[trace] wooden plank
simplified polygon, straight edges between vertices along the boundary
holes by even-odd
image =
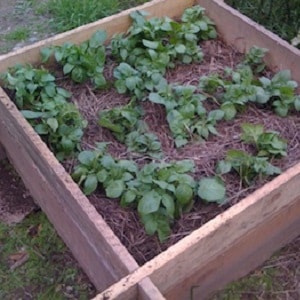
[[[273,33],[261,26],[224,3],[224,1],[212,0],[198,0],[197,3],[206,9],[207,15],[213,19],[217,26],[220,37],[225,40],[226,43],[234,45],[240,52],[245,52],[254,45],[266,48],[270,50],[265,59],[268,66],[274,71],[278,70],[287,69],[291,70],[294,80],[300,82],[300,50],[292,46],[287,42],[283,40]]]
[[[158,288],[154,285],[152,281],[147,277],[148,278],[145,278],[138,283],[138,295],[137,299],[140,300],[154,300],[152,299],[158,300],[162,300],[166,299],[161,293]]]
[[[145,10],[150,13],[150,16],[167,16],[171,17],[180,16],[184,10],[184,9],[193,5],[195,1],[193,0],[154,0],[138,7],[129,9],[117,14],[86,25],[81,26],[75,29],[55,36],[17,50],[8,54],[0,55],[0,73],[5,71],[10,67],[18,63],[28,63],[32,64],[40,62],[40,49],[47,46],[54,45],[61,45],[65,42],[80,43],[88,39],[95,32],[101,29],[106,30],[109,38],[114,34],[124,32],[127,30],[131,23],[129,15],[132,11],[139,10]]]
[[[190,299],[191,293],[196,295],[194,299],[199,299],[198,296],[204,299],[212,292],[221,287],[228,282],[245,274],[261,263],[275,251],[300,234],[300,191],[299,187],[300,173],[300,163],[235,205],[165,251],[105,291],[105,295],[110,295],[110,299],[119,299],[120,295],[125,299],[128,291],[145,277],[149,277],[167,299]],[[95,299],[104,299],[103,294],[99,294]]]
[[[0,160],[2,160],[6,158],[7,156],[4,148],[0,143]]]
[[[247,233],[236,241],[234,245],[228,249],[224,249],[224,252],[205,264],[199,271],[181,281],[175,286],[164,292],[167,299],[210,299],[214,292],[223,288],[229,283],[246,275],[251,271],[262,264],[266,260],[278,249],[290,242],[300,234],[299,228],[300,228],[300,201],[286,208],[282,208],[281,212],[271,220],[258,225],[255,230]]]
[[[59,234],[63,239],[98,290],[103,290],[138,267],[135,261],[87,199],[39,137],[25,120],[12,102],[0,87],[0,141],[4,146],[9,158],[32,195],[47,215]]]

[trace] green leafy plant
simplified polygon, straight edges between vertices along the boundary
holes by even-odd
[[[129,151],[137,152],[139,153],[143,153],[150,156],[154,158],[161,158],[162,154],[161,149],[161,144],[156,135],[152,133],[144,132],[144,131],[140,129],[130,132],[126,137],[125,143],[127,146]]]
[[[138,173],[136,187],[140,193],[137,200],[138,201],[137,208],[142,221],[144,224],[146,232],[151,235],[157,232],[160,240],[163,241],[168,237],[171,231],[170,227],[170,223],[183,212],[191,209],[194,200],[196,184],[195,179],[186,173],[193,172],[194,166],[193,162],[189,160],[184,160],[182,161],[167,163],[151,163],[144,166]],[[127,204],[124,199],[121,204],[125,205]]]
[[[138,69],[144,65],[151,66],[153,69],[158,70],[163,74],[167,67],[174,67],[173,60],[179,60],[185,63],[201,60],[203,56],[202,52],[198,45],[198,41],[216,37],[216,31],[213,23],[208,17],[204,15],[204,9],[199,6],[194,7],[186,9],[182,16],[181,23],[177,22],[166,17],[162,18],[150,18],[148,21],[145,17],[147,13],[136,11],[131,13],[132,25],[129,29],[125,38],[124,35],[117,35],[112,40],[111,46],[113,55],[122,61],[125,62]]]
[[[198,192],[198,196],[203,200],[207,202],[216,202],[220,204],[224,203],[226,193],[226,189],[225,185],[223,181],[219,176],[214,176],[216,177],[209,177],[203,178],[199,181]]]
[[[226,154],[225,160],[222,160],[218,162],[216,170],[217,173],[222,175],[234,170],[238,173],[243,183],[247,185],[250,185],[254,179],[258,176],[260,177],[265,176],[277,175],[281,173],[281,170],[277,167],[274,166],[269,162],[267,157],[263,157],[253,156],[244,151],[240,150],[228,150]]]
[[[300,110],[300,96],[295,94],[296,89],[298,85],[295,81],[291,80],[291,72],[288,70],[282,70],[277,73],[270,79],[264,77],[258,78],[262,86],[269,95],[269,98],[275,111],[278,115],[283,117],[287,116],[290,110],[294,108],[298,111]]]
[[[94,151],[86,150],[79,153],[78,158],[79,164],[74,168],[74,172],[72,174],[73,179],[78,182],[78,184],[83,186],[83,190],[86,195],[89,195],[97,189],[99,183],[103,184],[107,197],[113,198],[117,198],[121,196],[123,192],[125,192],[127,188],[127,183],[135,177],[137,172],[137,166],[133,161],[125,160],[115,160],[111,155],[107,154],[107,143],[97,143]]]
[[[143,112],[140,107],[136,105],[135,101],[131,101],[126,105],[105,110],[99,111],[99,117],[98,124],[103,127],[108,128],[120,142],[125,142],[126,136],[131,132],[136,130],[139,126],[140,120]]]
[[[148,128],[145,122],[141,121],[142,112],[141,108],[137,105],[136,106],[136,101],[132,100],[129,104],[123,106],[101,111],[99,113],[99,117],[98,124],[103,127],[109,129],[117,139],[117,140],[126,144],[129,151],[137,152],[146,154],[157,158],[161,157],[161,145],[156,135],[148,132]]]
[[[283,117],[287,116],[290,110],[294,109],[298,111],[300,110],[300,96],[295,94],[297,83],[291,79],[291,74],[289,70],[278,71],[271,79],[264,77],[256,78],[250,66],[241,64],[236,70],[227,69],[227,73],[228,79],[222,79],[221,76],[214,74],[202,77],[199,81],[199,88],[204,91],[212,94],[207,96],[217,99],[221,104],[220,109],[224,111],[225,117],[224,115],[225,120],[231,120],[235,117],[237,113],[245,110],[248,102],[253,102],[262,105],[269,103],[273,106],[275,111],[278,115]]]
[[[162,18],[151,18],[147,21],[145,12],[136,11],[131,13],[132,25],[128,30],[126,35],[122,34],[115,35],[112,40],[110,46],[112,55],[121,62],[115,69],[114,74],[116,79],[115,86],[120,93],[128,92],[140,99],[144,98],[146,93],[154,91],[157,86],[167,84],[163,76],[168,68],[174,67],[176,62],[190,63],[194,61],[202,61],[203,54],[199,45],[200,40],[217,37],[213,22],[208,17],[204,15],[204,9],[199,6],[195,6],[188,9],[183,13],[181,22],[177,22],[166,17]]]
[[[245,55],[244,62],[243,60],[242,64],[249,65],[252,69],[255,74],[259,74],[260,73],[264,70],[266,65],[265,64],[263,58],[264,60],[265,55],[268,51],[268,49],[255,46],[254,46],[249,49],[249,50]]]
[[[241,126],[242,132],[241,136],[241,140],[247,143],[254,144],[258,151],[258,156],[272,157],[283,156],[287,156],[287,144],[286,140],[282,139],[277,132],[269,131],[265,132],[263,125],[257,124],[258,125],[247,123],[243,123]]]
[[[149,92],[153,91],[155,87],[165,84],[166,81],[160,73],[156,70],[148,69],[145,65],[143,70],[138,70],[126,63],[120,63],[114,70],[114,77],[116,78],[115,82],[115,86],[118,92],[122,94],[127,92],[132,95],[139,100],[143,100]]]
[[[196,87],[189,85],[185,86],[177,85],[167,85],[163,88],[160,88],[158,92],[152,92],[149,96],[149,100],[155,103],[161,104],[165,106],[167,114],[167,118],[171,132],[175,140],[176,147],[180,147],[186,144],[189,138],[194,137],[197,139],[207,139],[210,133],[217,135],[219,134],[215,128],[216,123],[223,118],[224,114],[222,110],[214,110],[207,112],[202,102],[207,98],[204,95],[195,93]]]
[[[105,48],[103,44],[107,36],[105,31],[97,31],[89,40],[78,45],[67,43],[61,46],[55,46],[41,49],[42,62],[47,62],[53,53],[57,62],[62,65],[64,74],[69,75],[73,81],[80,83],[84,82],[89,79],[91,79],[94,85],[98,88],[102,88],[106,86],[106,80],[103,74],[104,65],[106,57]]]
[[[5,87],[15,92],[15,100],[16,104],[21,111],[23,115],[33,127],[38,134],[42,136],[59,160],[63,160],[66,157],[71,155],[75,152],[80,149],[80,143],[83,131],[87,124],[83,119],[75,105],[66,101],[72,96],[69,92],[61,88],[56,86],[55,77],[44,69],[36,69],[29,65],[24,66],[18,65],[7,72],[1,75]]]
[[[183,212],[189,210],[192,206],[194,200],[196,184],[195,180],[188,173],[194,171],[194,163],[189,160],[168,163],[164,162],[158,163],[152,162],[139,169],[134,161],[115,159],[106,152],[107,143],[98,143],[96,149],[92,151],[88,150],[82,151],[78,157],[79,164],[74,169],[72,176],[75,181],[82,186],[85,194],[89,195],[95,191],[100,182],[105,190],[106,196],[110,198],[120,198],[123,206],[132,206],[136,207],[143,223],[148,234],[153,234],[157,232],[161,241],[165,240],[170,234],[170,223]]]

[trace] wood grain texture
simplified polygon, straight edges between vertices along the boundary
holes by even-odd
[[[205,299],[211,293],[232,280],[246,274],[265,260],[276,250],[300,234],[300,191],[299,187],[300,173],[300,164],[298,164],[237,204],[207,223],[179,242],[109,288],[106,293],[110,295],[110,299],[119,299],[120,295],[126,298],[126,293],[143,279],[148,276],[167,299],[190,299],[191,294],[197,295],[196,299]],[[95,299],[105,299],[100,293]]]
[[[146,277],[138,283],[138,300],[162,300],[166,299],[161,293],[159,290],[148,277]]]
[[[0,160],[2,160],[6,158],[7,156],[4,148],[0,143]]]
[[[56,159],[32,128],[24,119],[15,106],[0,87],[0,140],[5,148],[9,158],[26,185],[33,197],[41,207],[83,268],[99,291],[104,289],[138,267],[135,261],[104,221]]]

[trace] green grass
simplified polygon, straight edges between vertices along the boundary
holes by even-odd
[[[237,281],[230,284],[221,292],[216,295],[212,300],[229,300],[252,299],[259,299],[260,295],[265,295],[269,293],[276,288],[276,283],[275,279],[277,270],[274,268],[263,268]]]
[[[76,299],[89,299],[91,295],[86,283],[80,280],[82,275],[78,267],[70,257],[70,254],[61,240],[57,235],[54,229],[42,212],[32,214],[21,223],[15,226],[9,226],[0,223],[0,299],[22,299],[26,293],[31,295],[31,299],[66,299],[65,294],[72,289],[72,296],[76,295]],[[11,269],[11,258],[22,252],[28,254],[28,259],[21,265],[15,268]]]
[[[143,0],[136,1],[128,0],[130,1],[114,0],[49,0],[47,5],[49,14],[52,16],[52,25],[57,32],[63,32],[94,21],[113,14],[124,9],[146,2],[148,1]]]
[[[290,42],[297,34],[300,29],[300,9],[299,0],[292,0],[288,1],[284,0],[226,0],[225,2],[230,5],[237,9],[252,19],[280,36]]]
[[[13,31],[8,33],[4,36],[4,39],[8,41],[23,41],[29,38],[30,34],[30,30],[27,28],[18,28]]]

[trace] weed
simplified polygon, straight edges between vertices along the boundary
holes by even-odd
[[[27,28],[16,28],[14,31],[7,33],[4,37],[5,40],[10,41],[23,41],[29,38],[30,34],[30,30]]]

